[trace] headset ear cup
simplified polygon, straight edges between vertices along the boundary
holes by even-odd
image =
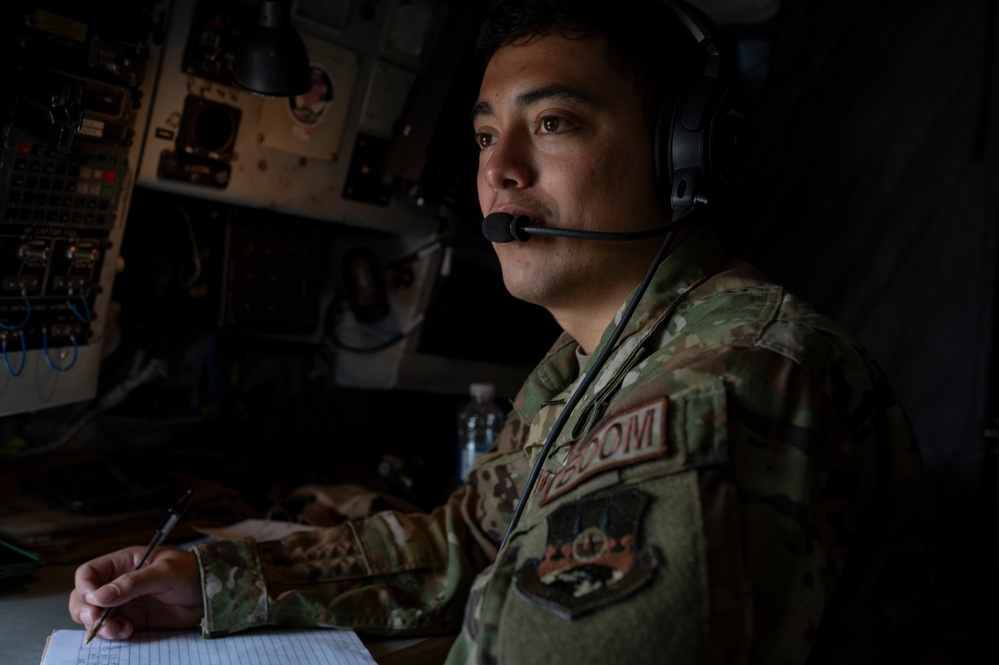
[[[701,77],[682,90],[673,109],[670,126],[669,167],[671,181],[670,202],[674,215],[684,214],[697,204],[707,204],[710,193],[710,174],[708,170],[707,140],[713,108],[714,79]]]
[[[674,215],[683,214],[696,205],[706,206],[716,202],[732,188],[741,170],[746,122],[742,97],[729,79],[703,76],[681,93],[672,109],[661,111],[657,126],[657,176],[665,176],[659,180],[659,191],[665,204],[667,200]],[[658,170],[661,164],[666,166],[664,171]]]
[[[671,148],[674,117],[675,100],[671,100],[660,107],[654,128],[653,147],[653,159],[655,186],[660,201],[663,207],[671,208],[672,185],[673,179],[672,152]]]
[[[738,92],[726,43],[719,43],[717,27],[706,13],[686,2],[671,1],[666,3],[705,51],[707,56],[701,75],[681,86],[678,96],[660,109],[655,128],[654,144],[656,188],[662,202],[672,210],[674,217],[684,214],[696,205],[704,207],[714,203],[732,187],[741,169],[746,123],[744,100]]]
[[[654,147],[655,185],[662,205],[672,210],[674,217],[683,214],[693,206],[698,195],[703,200],[707,183],[698,184],[705,176],[705,119],[699,117],[704,108],[694,112],[699,116],[692,120],[687,103],[693,93],[689,87],[684,87],[671,101],[660,108],[655,126]]]

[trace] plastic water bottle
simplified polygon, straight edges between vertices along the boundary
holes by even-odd
[[[458,481],[461,485],[467,482],[469,473],[477,456],[492,445],[503,426],[506,416],[494,400],[494,385],[490,383],[472,383],[469,388],[471,399],[459,412],[457,419],[458,442],[457,447],[457,469]]]

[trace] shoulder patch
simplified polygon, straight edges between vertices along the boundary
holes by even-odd
[[[559,507],[548,518],[548,535],[543,558],[526,559],[514,576],[515,588],[521,597],[566,619],[572,619],[627,597],[648,583],[661,562],[658,552],[650,546],[642,546],[640,538],[641,522],[650,497],[638,490],[631,489],[587,497]]]
[[[539,504],[543,505],[573,489],[592,477],[611,469],[650,459],[664,457],[668,451],[666,432],[667,397],[662,397],[619,414],[602,425],[583,442],[573,447],[562,469],[553,475],[544,479],[544,485],[538,488]]]

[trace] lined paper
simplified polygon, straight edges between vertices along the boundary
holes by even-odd
[[[40,665],[170,665],[181,663],[192,665],[374,665],[375,662],[354,631],[329,629],[306,630],[271,630],[249,631],[219,638],[205,639],[196,631],[163,631],[135,632],[129,640],[115,641],[98,638],[85,645],[86,630],[54,630],[49,639]]]

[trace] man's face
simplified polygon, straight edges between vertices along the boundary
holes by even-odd
[[[605,59],[602,40],[547,36],[498,49],[487,66],[474,114],[474,127],[480,151],[477,184],[482,215],[498,212],[527,215],[535,225],[599,231],[633,231],[663,225],[669,214],[659,205],[653,180],[651,135],[640,100],[630,78],[613,68]],[[612,242],[533,236],[529,242],[493,245],[501,262],[506,287],[515,297],[547,307],[564,326],[559,313],[570,312],[572,316],[602,300],[612,301],[615,310],[630,290],[639,283],[660,241]]]

